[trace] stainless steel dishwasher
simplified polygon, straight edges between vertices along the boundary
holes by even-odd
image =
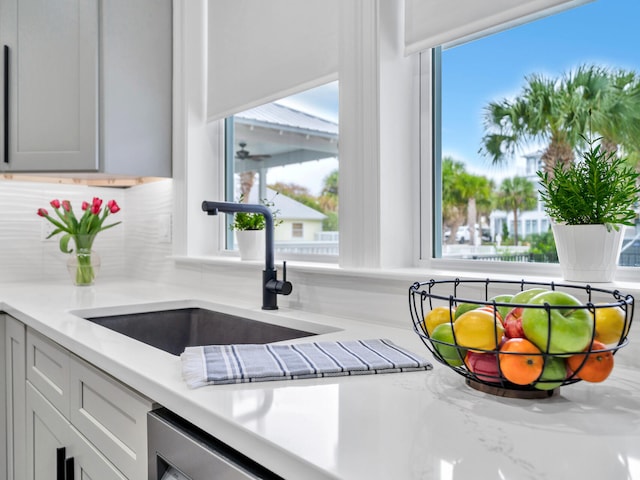
[[[252,479],[283,480],[283,478],[268,470],[165,408],[161,408],[148,413],[148,452],[149,480],[241,480]]]

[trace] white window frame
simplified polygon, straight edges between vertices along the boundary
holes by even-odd
[[[341,114],[341,158],[350,158],[341,169],[341,182],[350,188],[341,193],[341,215],[348,209],[350,221],[341,226],[340,269],[344,272],[362,270],[362,279],[425,278],[446,277],[541,278],[558,281],[561,277],[558,265],[468,261],[433,258],[433,159],[431,73],[430,51],[400,61],[396,51],[387,51],[390,45],[378,46],[376,29],[397,31],[400,20],[391,14],[398,2],[342,2],[344,24],[342,30],[348,38],[340,69]],[[173,258],[197,265],[205,259],[214,262],[224,256],[224,224],[206,216],[199,207],[203,199],[222,199],[224,146],[222,141],[212,142],[208,130],[214,129],[219,139],[224,138],[222,121],[206,123],[206,75],[204,71],[206,0],[181,0],[174,3],[174,136],[173,147],[174,169],[174,213]],[[640,268],[620,267],[616,279],[616,286],[629,290],[624,281],[640,282]],[[384,74],[381,80],[362,84],[363,74],[380,71]],[[403,255],[398,255],[397,232],[401,232],[411,240],[403,243]],[[398,97],[398,92],[409,92],[408,98]],[[420,126],[413,130],[414,113]],[[414,92],[411,82],[414,77],[417,85]],[[377,8],[384,10],[385,15],[378,15]],[[397,113],[401,101],[404,109]]]
[[[440,147],[434,139],[440,125],[434,117],[433,110],[438,108],[437,87],[433,79],[434,67],[432,56],[438,54],[437,49],[430,49],[420,54],[420,94],[419,99],[421,116],[420,145],[420,226],[420,251],[416,266],[438,273],[459,276],[480,276],[484,278],[507,276],[511,278],[528,278],[539,277],[549,280],[559,281],[562,277],[559,264],[486,261],[436,258],[433,253],[441,247],[433,242],[435,237],[439,243],[441,237],[432,233],[437,231],[434,208],[440,208],[440,189],[434,184],[435,176],[440,166],[436,161],[435,151]],[[636,284],[640,279],[640,267],[619,267],[616,276],[616,283],[631,282]]]

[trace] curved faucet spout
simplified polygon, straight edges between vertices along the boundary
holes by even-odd
[[[262,214],[265,219],[265,267],[268,271],[274,269],[274,234],[273,236],[274,225],[273,216],[271,210],[264,205],[258,204],[250,204],[229,202],[203,201],[201,209],[209,215],[217,215],[219,211],[225,213],[236,213],[240,212],[247,213],[255,213]]]
[[[292,289],[291,283],[286,281],[286,266],[283,281],[277,280],[277,272],[275,268],[274,255],[274,225],[273,216],[271,210],[264,205],[258,204],[249,204],[229,202],[203,201],[201,209],[209,215],[216,215],[220,212],[227,213],[255,213],[262,214],[265,219],[265,269],[263,273],[263,304],[262,309],[269,310],[278,309],[277,302],[277,294],[287,295],[291,293]]]

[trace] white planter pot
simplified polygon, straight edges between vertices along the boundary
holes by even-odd
[[[617,231],[611,227],[610,231],[603,225],[572,225],[552,224],[558,257],[564,279],[569,281],[590,282],[609,282],[614,279],[623,240],[624,226],[620,226]]]
[[[235,232],[241,260],[247,261],[264,260],[265,256],[265,230],[239,230]]]

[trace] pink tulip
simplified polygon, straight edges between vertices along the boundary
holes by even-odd
[[[90,202],[83,201],[81,205],[84,212],[80,218],[77,218],[74,212],[70,201],[54,199],[50,201],[50,205],[55,209],[55,218],[51,217],[46,208],[39,208],[36,213],[42,217],[47,219],[55,228],[49,237],[61,233],[68,236],[88,235],[89,241],[92,242],[94,237],[101,231],[119,224],[122,222],[117,222],[106,225],[104,223],[110,213],[116,213],[120,211],[120,207],[115,200],[110,200],[102,210],[103,200],[95,196]],[[60,248],[63,253],[70,253],[68,246],[66,241],[60,243]],[[62,214],[59,208],[63,209]],[[89,243],[88,248],[92,247]]]
[[[120,207],[118,205],[115,200],[110,200],[107,204],[107,206],[112,214],[114,214],[120,211]]]

